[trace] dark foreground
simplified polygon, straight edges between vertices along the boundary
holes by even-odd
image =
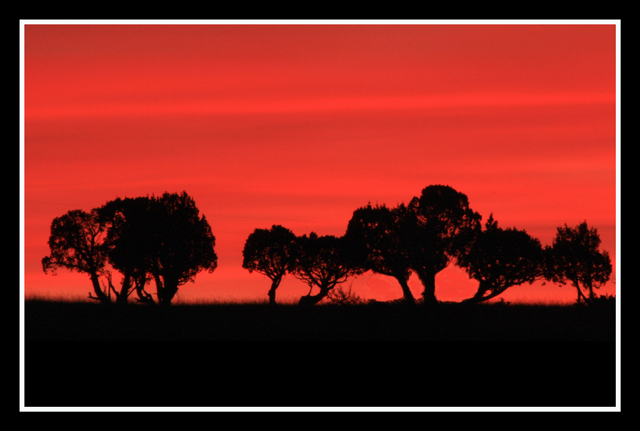
[[[613,302],[595,307],[494,304],[470,306],[452,303],[444,303],[430,310],[420,306],[380,303],[350,306],[324,305],[305,307],[295,305],[239,304],[177,305],[162,309],[134,304],[124,307],[106,307],[96,303],[79,303],[27,301],[25,305],[25,336],[27,340],[232,340],[470,340],[615,340],[615,306]]]
[[[293,305],[271,307],[259,304],[237,305],[182,305],[163,310],[137,305],[120,309],[91,304],[28,301],[25,306],[25,406],[106,407],[271,407],[615,407],[616,378],[615,308],[613,304],[599,307],[501,305],[466,307],[455,304],[442,304],[435,309],[384,304],[349,306],[320,306],[304,308]]]

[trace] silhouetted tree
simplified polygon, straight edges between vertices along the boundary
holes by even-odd
[[[290,272],[294,269],[296,261],[296,254],[295,250],[297,246],[296,238],[295,234],[285,227],[278,225],[274,225],[269,229],[256,229],[248,237],[245,243],[243,251],[243,262],[242,266],[250,272],[256,271],[270,278],[272,282],[268,295],[270,304],[276,304],[276,290],[286,273]]]
[[[487,221],[484,230],[478,234],[467,251],[458,255],[457,260],[458,265],[466,269],[470,276],[479,281],[479,286],[475,295],[463,302],[477,303],[496,297],[512,286],[527,283],[531,284],[543,275],[543,250],[539,240],[530,236],[526,231],[513,228],[501,229],[491,215]]]
[[[185,192],[179,194],[166,193],[157,197],[118,198],[105,204],[99,211],[101,218],[110,228],[105,243],[108,248],[108,257],[112,266],[123,273],[123,285],[117,300],[123,303],[135,287],[140,301],[151,303],[155,303],[151,295],[143,289],[147,281],[153,279],[156,285],[157,300],[160,305],[169,305],[181,285],[193,280],[198,272],[205,270],[213,273],[217,265],[217,256],[214,250],[215,238],[205,217],[200,215],[194,200]]]
[[[146,282],[150,280],[151,276],[152,259],[156,249],[161,246],[158,242],[159,236],[150,220],[152,212],[153,199],[149,197],[138,197],[134,198],[118,198],[108,202],[97,210],[103,222],[108,228],[108,232],[105,242],[108,258],[112,266],[124,275],[121,288],[118,292],[111,286],[116,294],[116,303],[126,303],[127,299],[134,289],[138,294],[138,300],[147,303],[155,303],[150,295],[144,289]]]
[[[155,303],[150,295],[143,290],[147,279],[154,279],[156,283],[158,303],[169,305],[179,286],[194,279],[197,273],[204,270],[213,272],[217,265],[217,257],[214,250],[215,240],[206,218],[200,215],[194,201],[187,193],[177,194],[165,193],[160,197],[119,198],[87,213],[81,210],[70,211],[52,222],[49,244],[52,254],[42,259],[44,272],[62,267],[89,274],[96,294],[94,298],[106,303],[110,303],[110,297],[100,288],[99,276],[108,275],[109,288],[115,293],[117,303],[125,303],[135,287],[141,300]],[[116,291],[111,282],[110,274],[105,268],[106,261],[123,274],[121,291]]]
[[[406,210],[403,204],[391,210],[384,205],[373,207],[369,204],[354,211],[352,218],[349,222],[345,236],[350,246],[350,251],[356,265],[364,272],[370,270],[377,273],[394,277],[399,283],[402,289],[404,299],[412,304],[416,301],[408,285],[411,269],[410,257],[400,234],[402,216]]]
[[[426,305],[437,303],[435,292],[435,275],[442,270],[460,253],[464,253],[477,233],[481,228],[481,216],[469,208],[467,196],[448,186],[438,185],[432,185],[423,189],[420,197],[414,197],[409,204],[403,218],[401,234],[403,241],[408,248],[412,268],[416,273],[424,286],[423,298]]]
[[[200,216],[194,200],[185,192],[178,194],[166,193],[152,200],[149,222],[155,233],[154,237],[150,271],[156,283],[158,300],[160,304],[169,305],[177,292],[179,286],[195,279],[196,274],[202,271],[213,272],[217,266],[217,256],[214,250],[216,240],[204,215]]]
[[[568,227],[565,223],[564,227],[558,227],[556,235],[551,246],[545,247],[545,278],[559,284],[566,284],[568,280],[577,289],[577,303],[583,301],[588,302],[596,298],[594,289],[598,289],[608,281],[612,272],[612,266],[608,251],[598,251],[601,241],[596,228],[589,228],[585,220],[574,228]],[[589,296],[588,300],[582,290],[587,289]]]
[[[331,235],[319,236],[314,232],[297,238],[298,243],[295,268],[292,274],[309,285],[310,289],[308,294],[300,299],[299,304],[304,305],[312,305],[321,301],[337,284],[342,283],[350,276],[360,273],[360,269],[353,264],[345,237],[336,237]],[[311,295],[314,286],[320,289],[316,295]]]
[[[100,220],[95,209],[88,213],[82,210],[72,210],[52,221],[49,241],[50,255],[42,258],[42,265],[45,273],[51,271],[55,274],[57,268],[66,268],[70,270],[88,274],[90,278],[96,297],[89,294],[90,298],[99,300],[104,303],[109,303],[110,299],[100,286],[99,276],[105,274],[106,250],[104,239],[106,227]]]

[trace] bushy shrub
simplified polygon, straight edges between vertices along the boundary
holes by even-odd
[[[363,304],[366,302],[351,290],[351,285],[348,289],[344,289],[342,286],[338,285],[327,294],[328,303],[335,305],[356,305]]]

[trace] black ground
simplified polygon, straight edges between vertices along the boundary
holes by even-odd
[[[446,303],[434,309],[385,304],[301,307],[290,305],[271,307],[265,304],[209,305],[182,305],[163,310],[137,305],[122,309],[95,304],[28,301],[25,305],[25,402],[27,406],[239,406],[243,407],[262,406],[423,406],[480,407],[615,406],[615,310],[613,306],[591,307],[559,306],[495,305],[469,307]]]

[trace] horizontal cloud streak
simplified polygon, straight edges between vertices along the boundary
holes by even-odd
[[[283,100],[253,99],[232,99],[174,102],[134,103],[124,101],[117,103],[83,103],[58,106],[54,108],[33,106],[25,110],[25,118],[29,120],[74,117],[150,116],[155,115],[179,115],[270,114],[357,111],[371,111],[497,107],[532,107],[566,105],[607,104],[615,104],[615,93],[480,93],[437,95],[377,96],[318,98],[307,98]]]

